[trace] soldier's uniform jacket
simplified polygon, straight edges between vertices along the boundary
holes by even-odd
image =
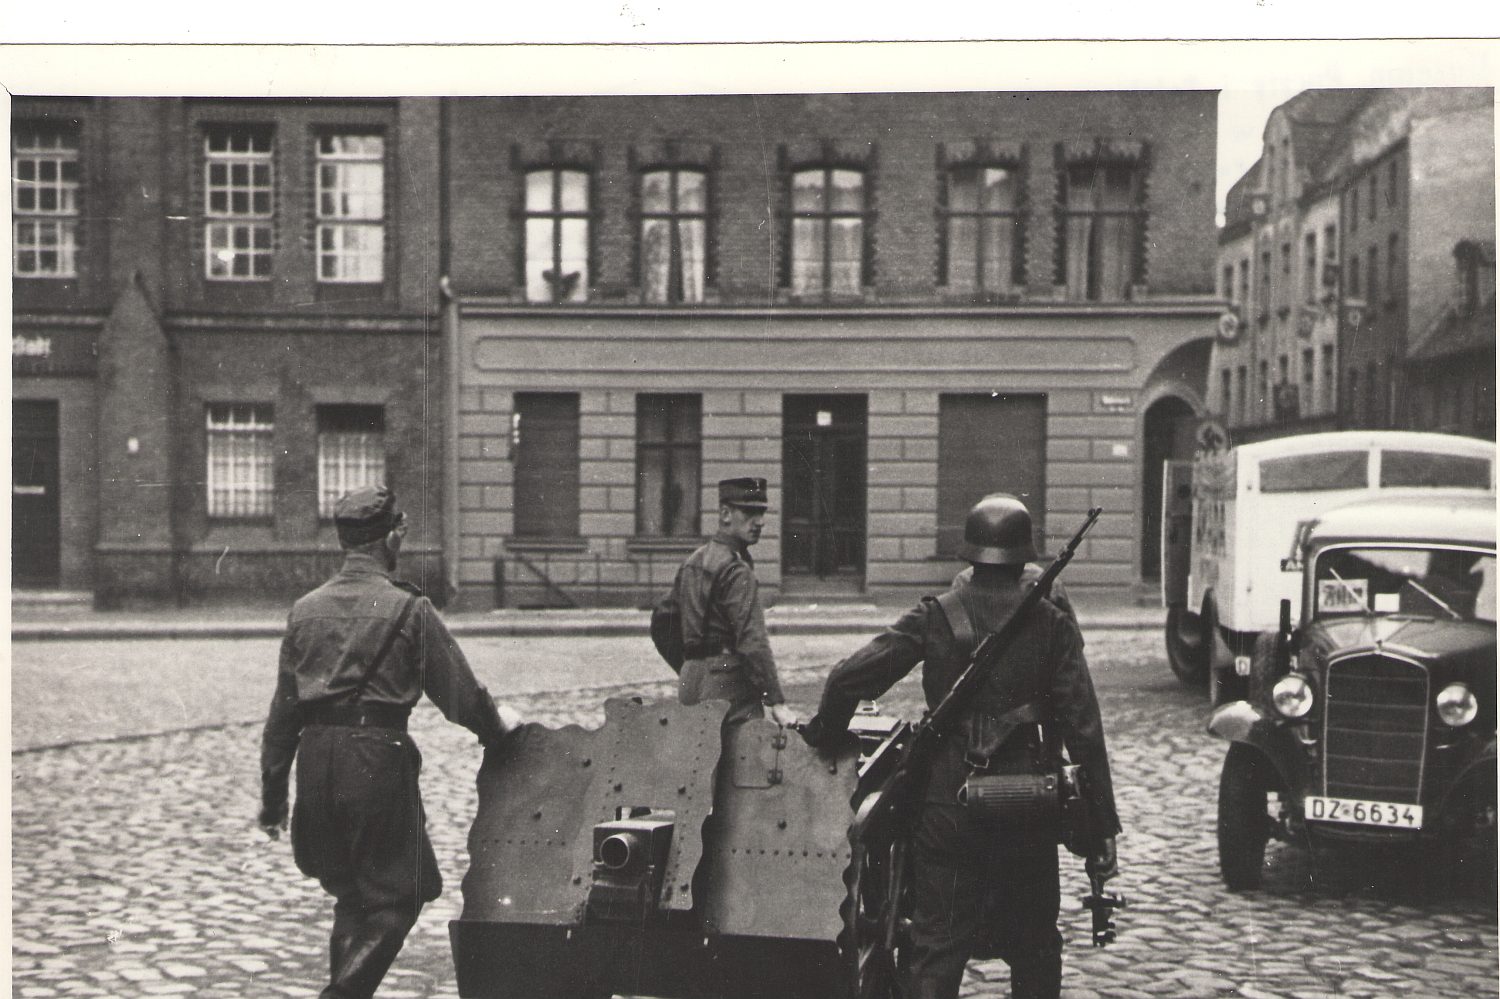
[[[357,703],[387,706],[393,711],[410,710],[425,692],[448,719],[472,730],[486,745],[499,740],[504,732],[492,699],[478,680],[428,598],[408,584],[394,580],[373,556],[350,551],[337,575],[293,604],[280,653],[277,688],[263,738],[262,753],[263,795],[267,805],[278,806],[286,801],[288,777],[298,745],[302,711],[309,705]],[[368,667],[410,596],[416,600],[379,669],[359,689]]]
[[[1082,637],[1070,616],[1046,599],[1034,606],[1016,637],[977,693],[967,716],[944,741],[936,756],[927,791],[928,802],[952,804],[970,769],[965,754],[986,758],[996,772],[1018,772],[1058,762],[1053,738],[1041,746],[1049,760],[1038,761],[1032,723],[1016,720],[1016,709],[1034,703],[1060,737],[1072,761],[1086,768],[1099,835],[1114,835],[1119,829],[1100,711],[1083,652]],[[828,679],[818,711],[819,723],[829,731],[843,731],[859,700],[877,698],[924,660],[922,683],[929,708],[935,707],[966,665],[972,648],[959,648],[946,615],[935,598],[927,597],[869,644],[835,667]],[[979,638],[999,628],[1022,599],[1024,588],[1013,583],[994,588],[970,583],[954,587]]]
[[[686,705],[712,698],[724,698],[736,704],[759,703],[770,706],[785,702],[768,637],[751,555],[737,540],[718,535],[691,554],[679,572],[677,586],[681,610],[685,661],[680,679],[680,698]]]

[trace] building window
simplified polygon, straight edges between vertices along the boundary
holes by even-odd
[[[512,440],[514,463],[514,533],[517,538],[546,539],[575,539],[579,533],[579,480],[580,472],[579,395],[575,393],[516,393],[512,425]]]
[[[1389,301],[1395,302],[1399,294],[1399,236],[1393,232],[1388,238],[1386,264],[1386,294]]]
[[[1232,381],[1232,371],[1226,367],[1219,372],[1221,377],[1220,396],[1220,411],[1227,420],[1233,412]]]
[[[1367,279],[1365,291],[1368,301],[1369,311],[1373,313],[1379,300],[1379,246],[1372,245],[1368,251],[1367,266]]]
[[[946,170],[946,206],[940,217],[941,237],[945,252],[944,285],[959,291],[1009,293],[1025,280],[1021,273],[1022,217],[1018,210],[1020,175],[1016,170],[1007,167],[964,165]]]
[[[1371,221],[1377,219],[1378,192],[1378,172],[1372,170],[1368,179],[1368,216]]]
[[[1236,397],[1236,410],[1237,422],[1242,424],[1248,421],[1248,411],[1249,399],[1247,369],[1245,365],[1239,365],[1236,371],[1237,392]]]
[[[1321,363],[1322,393],[1321,410],[1326,413],[1334,411],[1336,402],[1336,370],[1334,364],[1334,345],[1325,343],[1321,348],[1322,365]]]
[[[273,407],[268,404],[214,403],[206,406],[207,454],[207,513],[212,519],[268,519],[272,516],[274,433]]]
[[[1065,222],[1062,236],[1068,297],[1089,300],[1125,300],[1138,275],[1138,253],[1144,216],[1138,204],[1140,193],[1140,171],[1134,163],[1089,162],[1070,164],[1064,172],[1063,213]]]
[[[376,405],[327,405],[317,407],[319,498],[319,514],[321,519],[332,519],[337,499],[357,487],[385,484],[385,432],[383,407]]]
[[[1302,411],[1310,415],[1316,409],[1314,353],[1313,348],[1304,348],[1301,357],[1301,401]]]
[[[67,278],[77,276],[78,225],[81,171],[77,130],[42,126],[18,125],[12,135],[13,245],[13,274],[17,277]]]
[[[858,170],[826,167],[795,171],[791,179],[791,287],[795,294],[857,294],[863,285],[865,186],[864,172]]]
[[[1350,256],[1347,278],[1347,292],[1350,297],[1358,298],[1361,293],[1361,262],[1357,253]]]
[[[1257,305],[1257,315],[1263,324],[1268,318],[1271,307],[1271,286],[1272,256],[1270,250],[1264,250],[1260,256],[1259,291],[1259,301]]]
[[[1337,285],[1338,279],[1338,252],[1336,242],[1337,229],[1335,225],[1330,225],[1324,228],[1323,239],[1323,251],[1324,267],[1322,273],[1322,285],[1331,294]]]
[[[1281,300],[1283,305],[1289,307],[1295,296],[1292,279],[1293,275],[1292,252],[1292,243],[1284,242],[1281,246]]]
[[[1237,302],[1243,307],[1245,318],[1248,318],[1249,310],[1249,292],[1250,288],[1249,265],[1249,259],[1241,259],[1238,266],[1239,284],[1239,290]]]
[[[1232,304],[1235,302],[1234,274],[1234,269],[1233,265],[1227,265],[1223,268],[1220,295]]]
[[[1347,230],[1349,234],[1357,233],[1360,216],[1360,199],[1358,187],[1351,186],[1349,193]]]
[[[1315,303],[1318,298],[1320,289],[1319,270],[1321,263],[1317,253],[1317,237],[1315,232],[1309,231],[1304,236],[1303,258],[1304,268],[1303,278],[1304,290],[1304,300],[1309,304]]]
[[[589,282],[590,174],[584,170],[550,168],[526,172],[525,181],[524,222],[526,295],[529,302],[578,302],[587,300]]]
[[[317,145],[317,211],[318,281],[340,283],[377,283],[383,280],[385,234],[384,163],[384,139],[378,134],[331,134],[320,136]]]
[[[639,394],[637,398],[637,447],[636,462],[637,506],[636,533],[644,537],[698,538],[700,533],[701,396],[694,394]]]
[[[644,297],[648,303],[695,303],[703,300],[706,265],[707,226],[707,177],[703,171],[670,169],[643,172],[640,181],[640,256]]]
[[[937,553],[952,558],[962,541],[966,516],[971,507],[986,494],[1002,490],[1018,497],[1033,511],[1033,530],[1039,551],[1046,533],[1040,514],[1046,510],[1047,396],[1040,394],[985,393],[979,394],[945,394],[939,395],[937,483]]]
[[[229,129],[209,131],[205,137],[205,262],[207,278],[217,280],[262,280],[270,278],[273,254],[274,176],[272,133],[266,129]]]

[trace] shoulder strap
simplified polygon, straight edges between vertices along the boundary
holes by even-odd
[[[953,633],[956,642],[966,652],[972,652],[976,644],[976,633],[971,617],[962,602],[956,589],[951,589],[936,597],[937,604],[944,614]]]
[[[367,665],[354,694],[356,702],[363,694],[366,687],[391,650],[395,640],[403,628],[420,594],[408,592],[406,599],[392,627],[388,629],[380,646]]]

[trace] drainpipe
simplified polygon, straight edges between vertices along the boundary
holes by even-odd
[[[456,598],[458,594],[461,546],[458,457],[459,451],[460,365],[458,305],[450,283],[451,249],[450,243],[449,98],[439,97],[438,173],[439,191],[438,220],[439,271],[438,286],[440,302],[446,383],[445,400],[445,438],[443,451],[444,481],[443,545],[445,573],[451,594]]]

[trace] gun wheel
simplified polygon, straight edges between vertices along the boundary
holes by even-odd
[[[899,841],[882,849],[872,850],[856,845],[844,914],[844,953],[850,999],[900,999],[901,992],[898,981],[898,960],[905,933],[904,914],[908,873],[906,842]]]

